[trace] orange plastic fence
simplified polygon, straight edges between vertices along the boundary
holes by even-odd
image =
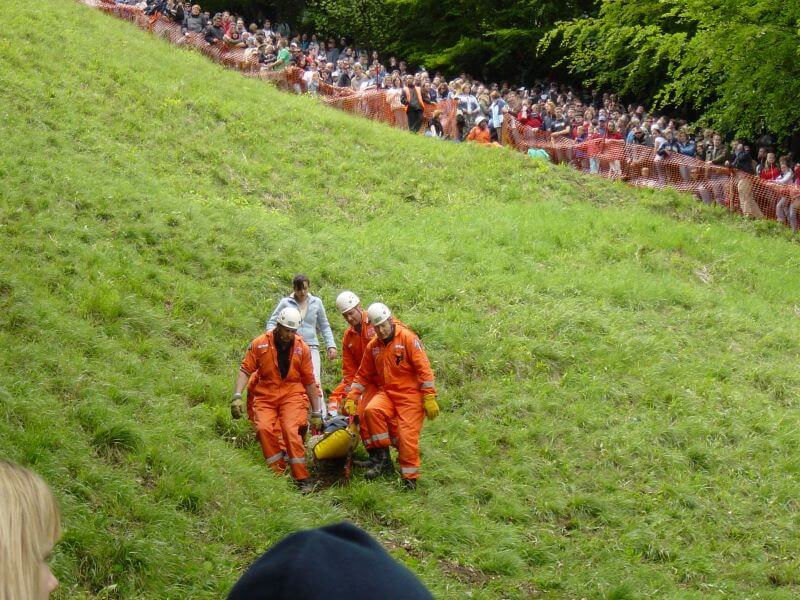
[[[709,165],[695,158],[674,153],[660,156],[651,148],[613,139],[600,138],[577,142],[568,137],[555,136],[519,123],[513,116],[507,114],[500,135],[501,144],[525,152],[531,149],[544,150],[552,162],[570,165],[582,171],[624,181],[637,187],[658,188],[670,187],[693,194],[707,204],[717,204],[754,218],[778,219],[796,229],[800,211],[800,187],[769,182],[735,169]],[[182,35],[180,26],[163,15],[148,16],[138,7],[115,3],[109,0],[78,0],[84,3],[132,22],[174,43],[195,48],[216,62],[241,71],[248,76],[270,81],[278,88],[300,94],[308,92],[303,69],[292,67],[272,72],[261,69],[256,57],[239,48],[226,48],[224,44],[208,45],[201,34]],[[377,90],[357,91],[319,83],[315,93],[322,102],[344,111],[402,128],[408,129],[406,114],[400,102],[399,90]],[[442,112],[440,118],[446,137],[457,138],[457,100],[445,100],[425,108],[421,132],[425,130],[434,109]]]
[[[501,135],[503,143],[525,152],[532,148],[546,151],[551,162],[568,164],[582,171],[624,181],[637,187],[658,188],[671,187],[694,195],[707,204],[717,204],[754,218],[777,219],[787,224],[790,220],[795,229],[800,208],[800,187],[763,180],[740,170],[708,164],[696,158],[673,152],[660,156],[651,148],[614,139],[599,138],[578,142],[566,137],[554,136],[522,124],[512,117],[506,117]]]

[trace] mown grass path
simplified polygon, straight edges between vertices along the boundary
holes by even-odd
[[[51,482],[64,509],[66,533],[53,566],[62,583],[59,598],[221,598],[248,562],[287,532],[350,517],[382,540],[442,598],[610,597],[791,598],[800,592],[798,532],[798,248],[776,224],[738,222],[672,192],[636,191],[496,150],[436,143],[322,108],[311,99],[286,96],[153,38],[132,26],[71,2],[10,0],[0,44],[0,240],[0,453],[32,466]],[[226,403],[241,354],[296,271],[306,271],[330,308],[338,290],[353,287],[365,300],[384,300],[423,337],[438,376],[443,416],[423,430],[423,480],[418,495],[402,495],[394,483],[361,481],[304,498],[266,470],[246,423],[230,421]],[[46,44],[44,31],[59,31],[59,45]],[[326,364],[328,383],[334,383],[335,367]]]

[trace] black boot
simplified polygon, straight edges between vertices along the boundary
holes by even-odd
[[[375,463],[376,449],[368,449],[367,452],[369,456],[366,460],[354,460],[352,465],[357,468],[370,469]]]
[[[314,480],[310,478],[300,480],[296,480],[296,484],[301,494],[304,495],[311,493],[315,490],[315,485]]]
[[[382,475],[393,474],[394,472],[393,465],[391,459],[389,448],[380,448],[375,450],[373,466],[368,469],[365,474],[365,478],[369,480],[374,479]]]
[[[412,479],[404,478],[402,480],[404,488],[407,491],[416,491],[417,487],[416,479]]]

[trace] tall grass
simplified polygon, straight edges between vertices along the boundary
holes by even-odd
[[[795,597],[798,593],[797,512],[798,248],[778,225],[732,220],[673,192],[638,191],[530,161],[511,152],[435,143],[325,109],[311,99],[285,96],[87,8],[70,2],[9,0],[0,45],[2,112],[0,162],[0,453],[32,466],[50,481],[64,510],[66,532],[53,565],[62,583],[59,598],[221,598],[249,562],[287,532],[348,517],[371,531],[443,598],[608,597]],[[238,361],[295,272],[306,272],[330,308],[337,291],[351,287],[367,301],[383,300],[423,336],[438,377],[443,416],[423,430],[423,478],[418,495],[403,495],[392,481],[351,483],[304,498],[267,470],[247,423],[230,421],[226,407]],[[325,384],[334,384],[337,366],[327,363]],[[46,31],[59,31],[58,47],[46,43]],[[338,336],[345,323],[333,315]]]

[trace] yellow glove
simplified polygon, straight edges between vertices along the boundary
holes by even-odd
[[[357,405],[360,400],[361,394],[356,390],[352,390],[348,395],[343,405],[343,413],[346,415],[356,415],[357,411]]]
[[[425,396],[424,403],[424,407],[425,413],[428,419],[433,420],[439,416],[440,409],[438,404],[436,400],[436,396],[432,394]]]

